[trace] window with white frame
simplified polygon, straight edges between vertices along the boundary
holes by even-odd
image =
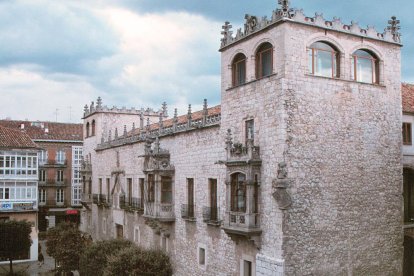
[[[38,154],[39,165],[43,165],[47,163],[48,158],[48,154],[47,150],[41,150]]]
[[[72,205],[81,205],[81,201],[82,187],[80,186],[72,186]]]
[[[9,178],[12,177],[18,178],[27,177],[31,178],[33,177],[37,177],[37,153],[28,153],[24,154],[11,152],[0,152],[0,177],[5,177]]]
[[[64,189],[57,189],[56,192],[56,203],[64,203]]]
[[[58,150],[56,153],[56,163],[59,164],[64,164],[66,159],[65,154],[66,153],[62,150]]]
[[[39,203],[46,203],[47,194],[46,189],[39,189],[39,198],[38,196]]]
[[[72,147],[72,166],[80,166],[81,164],[82,159],[83,149],[82,147]]]
[[[29,182],[13,181],[11,182],[0,182],[0,200],[11,200],[22,201],[27,200],[32,201],[37,199],[37,186],[36,182]]]
[[[38,177],[39,182],[45,182],[46,180],[46,170],[39,170],[39,179]]]
[[[63,170],[57,170],[57,182],[63,182],[64,175]]]

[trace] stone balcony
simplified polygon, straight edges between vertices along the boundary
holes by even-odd
[[[174,204],[161,203],[149,202],[145,202],[144,205],[144,217],[150,219],[156,220],[162,222],[175,222]]]

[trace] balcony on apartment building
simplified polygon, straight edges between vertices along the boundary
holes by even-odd
[[[93,204],[95,204],[100,207],[104,207],[108,208],[112,206],[112,196],[104,194],[92,194],[92,200]]]
[[[40,186],[45,187],[65,187],[69,185],[69,181],[66,179],[61,180],[53,179],[46,179],[45,181],[39,180],[38,183],[40,188]]]
[[[39,159],[39,167],[44,167],[46,168],[51,167],[51,168],[55,167],[62,168],[67,167],[68,163],[67,159],[60,160],[50,159]]]
[[[140,199],[142,198],[129,197],[125,197],[127,196],[123,195],[119,197],[120,201],[120,208],[125,210],[128,211],[134,211],[143,212],[144,210],[144,205],[142,200]]]
[[[203,209],[203,222],[207,223],[208,225],[219,226],[221,225],[221,219],[220,221],[219,211],[220,211],[218,207],[214,207],[204,206]]]
[[[154,219],[163,222],[175,222],[174,205],[173,203],[165,203],[146,201],[144,204],[144,217],[151,219]]]
[[[183,204],[181,206],[181,216],[184,220],[191,221],[196,221],[196,217],[195,210],[196,210],[195,205]]]
[[[39,200],[38,204],[40,208],[41,207],[60,207],[64,208],[65,207],[69,207],[70,205],[70,200],[65,200],[67,199],[62,200],[54,199],[47,199],[45,200]]]

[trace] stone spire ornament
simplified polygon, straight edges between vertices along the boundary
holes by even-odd
[[[167,103],[165,102],[163,102],[162,107],[162,115],[165,117],[169,116],[168,115]]]
[[[399,31],[401,27],[399,26],[400,22],[400,20],[397,20],[396,16],[392,16],[391,18],[392,19],[388,21],[389,26],[387,26],[387,31],[388,29],[391,33],[395,42],[399,42],[401,41],[400,36],[401,38],[401,34]]]
[[[223,31],[220,33],[224,36],[223,37],[221,40],[221,46],[224,46],[231,42],[232,37],[232,33],[234,33],[231,31],[232,25],[230,25],[230,22],[226,21],[222,27]]]
[[[293,14],[293,9],[290,8],[290,1],[288,0],[278,0],[279,8],[276,12],[277,16],[283,18],[292,18]]]
[[[102,107],[102,101],[101,97],[98,97],[97,100],[97,107],[96,105],[97,109],[103,108]]]

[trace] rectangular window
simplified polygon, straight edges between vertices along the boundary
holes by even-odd
[[[10,189],[9,188],[5,188],[4,191],[4,199],[10,199]]]
[[[161,179],[161,203],[171,204],[172,202],[172,182],[171,177],[166,176],[162,176]]]
[[[46,171],[44,170],[39,170],[39,182],[45,182],[46,180]]]
[[[102,194],[102,178],[99,178],[99,194]]]
[[[147,198],[148,202],[154,202],[155,196],[155,184],[154,175],[152,174],[148,174],[148,181],[147,194]]]
[[[254,121],[253,119],[251,120],[247,120],[245,123],[245,138],[246,144],[248,140],[254,140]]]
[[[143,199],[144,197],[144,191],[145,179],[143,178],[139,178],[139,184],[140,194],[140,198]]]
[[[64,174],[63,175],[63,170],[57,170],[57,182],[63,182],[63,178]]]
[[[58,150],[56,153],[56,163],[59,164],[64,164],[65,162],[65,152],[62,150]]]
[[[111,192],[110,189],[110,178],[107,178],[106,181],[107,197],[109,198]]]
[[[187,178],[187,196],[188,212],[187,216],[190,218],[194,218],[194,179],[192,178]]]
[[[252,276],[252,262],[250,261],[244,260],[243,263],[243,276]]]
[[[46,203],[46,189],[39,189],[39,203]]]
[[[404,145],[412,145],[412,136],[411,123],[404,122],[402,126],[402,130],[403,142]]]
[[[132,178],[127,178],[127,184],[128,202],[131,203],[132,201]]]
[[[209,186],[210,194],[209,198],[211,211],[210,209],[210,220],[215,221],[219,220],[218,219],[218,215],[217,196],[217,179],[209,179]]]
[[[48,152],[45,150],[43,150],[38,153],[39,164],[42,165],[46,164],[47,162],[48,156]]]
[[[201,247],[199,247],[198,258],[199,256],[198,261],[199,259],[199,265],[200,265],[204,266],[205,264],[205,249]]]
[[[64,203],[64,189],[57,189],[56,192],[56,202],[59,203]]]

